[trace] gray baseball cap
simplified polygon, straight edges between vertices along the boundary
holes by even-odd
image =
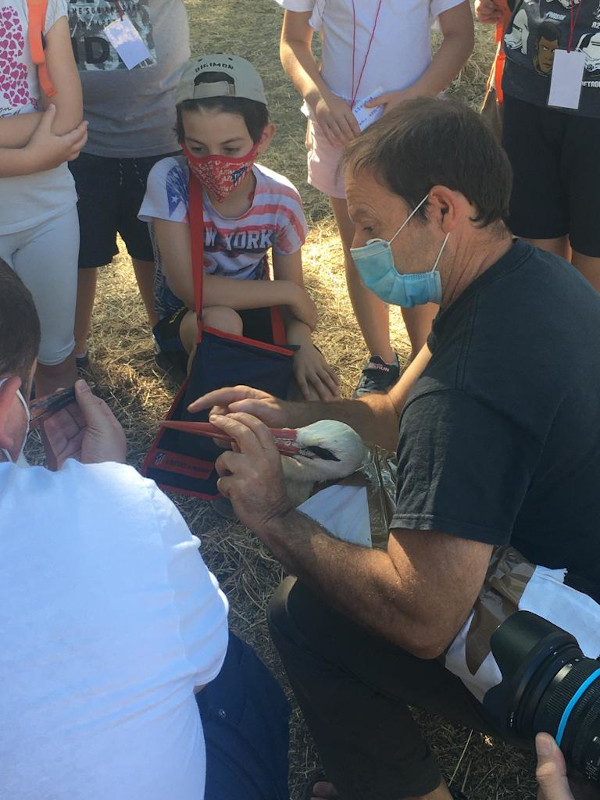
[[[234,97],[250,99],[268,105],[262,81],[258,73],[249,61],[237,56],[225,54],[212,54],[189,60],[184,67],[175,98],[177,104],[187,100],[216,97]],[[210,83],[198,82],[198,77],[207,72],[221,72],[230,76],[233,82],[221,81]]]

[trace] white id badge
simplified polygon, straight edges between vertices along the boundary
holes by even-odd
[[[104,33],[128,69],[132,69],[142,62],[151,57],[151,54],[146,46],[140,35],[128,16],[124,15],[121,19],[112,22],[104,28]]]
[[[381,95],[383,92],[383,87],[377,87],[370,95],[356,102],[352,110],[361,131],[362,131],[382,116],[384,112],[384,106],[377,106],[370,108],[364,107],[367,103]]]
[[[578,109],[585,62],[585,54],[580,51],[570,51],[555,49],[548,102],[549,106],[573,109]]]

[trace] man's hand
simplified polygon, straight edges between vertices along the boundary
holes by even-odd
[[[474,8],[476,19],[483,24],[496,24],[502,20],[503,16],[502,9],[492,0],[475,0]]]
[[[574,797],[570,789],[566,773],[566,766],[563,754],[552,737],[546,733],[538,733],[535,740],[538,759],[536,772],[536,776],[539,786],[537,800],[573,800]]]
[[[205,409],[212,409],[210,413],[211,423],[215,415],[221,416],[233,413],[242,412],[253,415],[270,428],[279,428],[289,426],[288,415],[288,408],[290,404],[263,391],[242,385],[219,389],[206,394],[192,402],[188,407],[188,411],[195,413]]]
[[[349,104],[331,92],[327,97],[320,97],[312,108],[313,116],[330,144],[334,146],[346,145],[360,134],[360,128]]]
[[[31,161],[32,172],[45,171],[56,167],[64,162],[76,159],[87,140],[87,131],[88,123],[84,120],[73,130],[63,135],[54,134],[52,130],[57,108],[51,104],[43,114],[38,125],[24,149]]]
[[[249,414],[235,413],[227,416],[213,415],[210,422],[233,437],[232,449],[219,456],[215,464],[219,477],[217,486],[222,495],[230,499],[240,520],[259,535],[265,526],[274,518],[283,516],[294,507],[287,494],[284,483],[280,457],[268,428],[259,420]]]
[[[123,429],[104,401],[94,396],[86,382],[79,379],[75,385],[76,402],[59,411],[43,423],[42,428],[48,467],[53,470],[60,469],[68,458],[73,458],[83,463],[99,463],[107,461],[126,463],[126,443]]]

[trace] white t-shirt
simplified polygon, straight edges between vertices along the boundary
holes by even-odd
[[[431,41],[430,30],[433,20],[442,13],[460,4],[464,0],[404,0],[400,2],[382,1],[376,26],[378,0],[355,0],[356,19],[354,67],[354,86],[357,102],[372,94],[404,89],[415,83],[423,74],[431,62]],[[284,9],[299,12],[311,12],[310,25],[320,33],[322,41],[322,76],[332,92],[348,101],[352,98],[353,90],[352,70],[354,29],[352,0],[275,0]],[[375,31],[366,62],[365,58],[374,26]]]
[[[26,800],[201,800],[204,791],[205,755],[202,728],[193,688],[207,683],[219,673],[227,645],[227,602],[198,552],[198,545],[178,511],[154,483],[141,477],[133,468],[111,463],[84,465],[70,459],[59,472],[0,464],[0,685],[0,798]]]
[[[270,250],[279,255],[287,255],[298,251],[304,243],[307,227],[298,190],[285,177],[261,165],[254,165],[252,169],[256,180],[256,184],[252,206],[238,218],[223,217],[215,208],[204,191],[203,196],[204,238],[204,272],[239,279],[259,279],[265,276],[267,255]],[[188,223],[189,193],[189,171],[185,156],[164,158],[154,166],[149,174],[146,193],[139,214],[140,220],[148,222],[155,218]],[[159,316],[165,316],[175,307],[181,307],[165,284],[159,253],[157,253],[156,305]]]
[[[14,233],[40,224],[71,209],[77,201],[73,180],[65,162],[54,169],[30,175],[0,178],[0,234]],[[41,110],[41,95],[37,70],[32,60],[28,37],[28,16],[26,0],[0,0],[0,14],[2,21],[0,28],[0,51],[5,54],[0,60],[0,118]],[[67,0],[48,0],[44,31],[46,35],[57,20],[67,14]]]

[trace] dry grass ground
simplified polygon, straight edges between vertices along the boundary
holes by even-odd
[[[340,251],[326,200],[305,183],[303,120],[299,112],[299,100],[278,64],[278,41],[281,13],[274,0],[222,0],[215,2],[188,0],[194,53],[228,51],[247,57],[256,65],[264,78],[273,118],[279,131],[264,163],[293,179],[303,195],[311,230],[305,252],[306,280],[322,314],[316,341],[340,374],[347,395],[357,378],[364,351],[346,295]],[[174,390],[155,366],[150,338],[136,290],[128,257],[121,255],[110,268],[102,272],[90,346],[92,363],[90,381],[113,408],[128,433],[130,463],[138,465],[171,401]],[[282,574],[281,568],[250,533],[240,525],[222,521],[204,501],[174,497],[192,530],[201,538],[204,558],[218,577],[231,602],[231,626],[236,633],[252,643],[285,684],[285,679],[266,632],[264,606]],[[532,760],[500,743],[421,714],[422,723],[447,775],[474,800],[533,797]],[[491,55],[490,32],[479,29],[476,53],[451,90],[475,106],[479,104]],[[298,712],[292,719],[291,782],[292,800],[299,800],[308,773],[316,766],[316,757]],[[409,348],[399,313],[393,320],[393,337],[400,353],[406,356]]]

